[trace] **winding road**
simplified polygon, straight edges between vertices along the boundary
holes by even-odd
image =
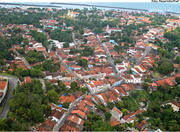
[[[4,99],[4,104],[5,102],[2,112],[0,114],[0,119],[6,118],[10,107],[9,106],[8,102],[11,97],[12,97],[12,93],[13,91],[16,87],[19,80],[19,79],[15,77],[7,76],[0,75],[0,76],[5,77],[7,77],[9,81],[8,85],[10,86]]]

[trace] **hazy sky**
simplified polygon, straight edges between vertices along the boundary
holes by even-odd
[[[68,1],[60,0],[0,0],[0,2],[151,2],[151,0],[66,0]]]

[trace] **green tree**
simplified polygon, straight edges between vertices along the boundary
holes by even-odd
[[[159,66],[158,69],[159,72],[165,75],[166,75],[170,73],[174,70],[174,66],[173,66],[172,62],[171,62],[167,60],[163,60]]]
[[[93,56],[94,54],[94,49],[90,48],[92,47],[85,46],[85,47],[82,52],[81,55],[82,56]]]
[[[105,112],[105,117],[107,121],[110,120],[111,114],[109,112]]]
[[[66,85],[60,80],[58,81],[59,93],[62,93],[67,91]]]
[[[175,60],[176,63],[179,64],[180,64],[180,56],[177,56]]]
[[[114,103],[110,102],[108,102],[107,106],[109,109],[113,109],[114,105]]]
[[[59,67],[58,63],[54,64],[53,60],[45,60],[42,64],[43,69],[47,71],[54,72],[56,72],[59,68]]]
[[[47,41],[46,35],[40,32],[38,32],[34,30],[33,31],[32,29],[31,34],[37,42],[44,43]]]
[[[79,65],[83,67],[87,67],[88,63],[88,61],[84,59],[80,59],[78,62],[78,66]]]
[[[30,76],[33,77],[41,77],[42,74],[40,69],[34,69],[34,68],[30,70]]]
[[[175,81],[176,81],[177,84],[180,84],[180,77],[176,77]]]
[[[59,96],[58,95],[54,90],[50,90],[47,95],[49,100],[54,103],[57,103],[58,99],[59,101]]]
[[[61,105],[63,105],[63,107],[68,109],[70,104],[71,103],[65,102]]]
[[[63,48],[69,48],[69,42],[68,44],[67,42],[63,44]]]

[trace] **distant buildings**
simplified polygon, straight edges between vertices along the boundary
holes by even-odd
[[[75,12],[68,10],[67,16],[71,18],[77,17],[79,14],[78,12]]]

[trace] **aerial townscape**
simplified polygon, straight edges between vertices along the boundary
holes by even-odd
[[[142,132],[153,131],[157,132],[166,131],[180,131],[180,15],[169,13],[163,13],[133,10],[107,9],[93,7],[80,9],[74,8],[39,7],[29,6],[18,6],[6,8],[0,5],[0,131],[144,131]]]

